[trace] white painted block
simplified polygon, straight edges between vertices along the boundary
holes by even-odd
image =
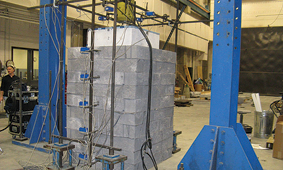
[[[122,27],[117,27],[117,35],[116,39],[117,45],[118,46],[124,45],[122,46],[137,45],[149,47],[144,37],[138,28],[131,26],[120,26]],[[95,30],[95,43],[94,43],[96,48],[103,46],[112,46],[113,42],[113,27],[110,27],[106,28],[99,28]],[[153,48],[159,49],[159,33],[153,32],[152,31],[144,30],[148,37],[150,41]]]

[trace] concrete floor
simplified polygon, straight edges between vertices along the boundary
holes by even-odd
[[[159,170],[176,170],[178,164],[185,154],[197,136],[204,125],[208,125],[209,121],[209,113],[210,101],[208,100],[193,99],[194,106],[190,107],[175,107],[174,122],[174,130],[181,130],[182,134],[178,136],[177,143],[181,150],[181,151],[175,154],[169,159],[163,162],[158,165]],[[11,144],[12,139],[7,129],[6,131],[0,133],[0,148],[2,148],[4,152],[1,154],[0,152],[0,170],[11,170],[20,169],[24,166],[28,165],[32,167],[44,165],[48,164],[52,158],[47,154]],[[254,149],[264,169],[269,170],[283,170],[283,160],[272,158],[272,150],[262,150]],[[262,109],[269,110],[269,105],[272,101],[280,99],[280,97],[261,96]],[[248,114],[244,116],[244,123],[253,126],[254,122],[254,114]],[[260,144],[263,148],[265,146],[266,139],[261,139],[252,137],[252,144]],[[7,119],[5,115],[0,115],[0,129],[4,128],[7,124]],[[248,110],[254,111],[254,107],[251,106],[251,102],[246,102],[241,106]]]

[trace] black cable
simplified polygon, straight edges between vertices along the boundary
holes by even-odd
[[[9,125],[8,125],[3,129],[0,130],[0,132],[4,131],[5,130],[9,127],[11,126],[12,122],[10,122]]]
[[[152,75],[153,61],[152,50],[152,46],[148,37],[142,28],[139,22],[137,22],[137,27],[145,38],[146,41],[149,47],[150,57],[150,63],[148,85],[148,95],[147,112],[146,129],[146,140],[144,149],[141,148],[141,153],[143,157],[142,160],[144,169],[147,170],[147,169],[144,163],[144,156],[142,152],[144,151],[146,155],[148,155],[150,158],[156,170],[158,170],[157,164],[152,151],[152,139],[150,133],[150,123],[151,105],[151,101],[152,83]],[[150,155],[147,151],[146,153],[146,147],[147,145],[150,151]]]
[[[152,46],[148,37],[142,28],[139,22],[138,21],[136,25],[134,20],[132,23],[132,24],[138,28],[144,37],[149,47],[150,57],[150,63],[148,83],[148,97],[147,110],[146,127],[146,131],[145,133],[146,137],[146,141],[142,144],[140,152],[142,161],[143,169],[146,170],[147,170],[147,168],[144,161],[145,155],[149,156],[156,170],[158,170],[158,167],[152,151],[152,139],[150,133],[150,123],[151,105],[151,100],[152,82],[152,75],[153,61],[152,50]],[[118,9],[123,15],[127,17],[131,23],[131,20],[124,12],[119,9]],[[131,11],[133,15],[135,15],[134,10],[133,12],[131,8],[129,8]],[[146,150],[148,146],[149,150],[150,150],[150,152],[149,154]]]

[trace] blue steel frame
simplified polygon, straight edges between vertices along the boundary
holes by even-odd
[[[59,76],[57,79],[57,75],[59,70],[59,52],[60,48],[61,40],[61,33],[65,34],[64,35],[64,40],[65,42],[66,36],[66,30],[61,30],[61,21],[62,5],[58,9],[51,7],[45,7],[40,9],[39,42],[39,80],[38,84],[39,90],[39,100],[38,98],[39,105],[36,106],[34,110],[26,131],[25,136],[30,138],[30,144],[49,140],[49,121],[48,117],[50,112],[48,108],[49,104],[49,71],[52,70],[52,77],[51,81],[53,93],[51,101],[52,124],[52,134],[59,135],[58,128],[57,129],[58,123],[58,104],[59,106],[58,100],[60,96],[59,93]],[[66,116],[65,93],[65,49],[64,47],[63,56],[63,100],[63,127],[66,127]],[[41,0],[40,5],[51,4],[53,3],[53,0]],[[64,19],[65,29],[66,27],[66,12],[65,13]],[[66,136],[66,130],[67,129],[63,128],[63,136]],[[58,139],[53,138],[53,142],[58,142]],[[66,11],[66,5],[64,7]],[[54,17],[56,13],[57,17]],[[56,22],[56,25],[53,23]]]
[[[178,169],[183,162],[185,170],[223,169],[224,170],[237,170],[241,169],[250,170],[263,170],[241,124],[236,123],[237,121],[237,111],[240,59],[241,31],[241,10],[242,0],[215,0],[214,9],[214,29],[212,75],[212,88],[210,114],[210,125],[206,125],[202,130],[178,166]]]

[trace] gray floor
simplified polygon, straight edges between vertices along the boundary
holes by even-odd
[[[182,134],[178,136],[178,140],[177,141],[178,145],[181,149],[181,151],[175,154],[169,159],[163,162],[158,165],[159,170],[176,170],[178,164],[185,154],[199,133],[203,126],[208,124],[209,120],[209,111],[210,101],[206,100],[194,99],[193,102],[194,106],[190,107],[175,107],[174,122],[174,130],[181,130]],[[36,166],[45,165],[49,163],[52,158],[47,154],[11,144],[12,139],[10,135],[7,130],[0,133],[0,148],[2,148],[4,152],[1,154],[0,152],[0,170],[10,170],[21,169],[23,165]],[[283,164],[283,160],[272,158],[272,150],[262,150],[254,149],[264,169],[269,170],[282,170]],[[280,99],[280,97],[273,97],[261,96],[262,107],[267,110],[269,109],[269,105],[272,101]],[[244,123],[248,124],[253,126],[254,122],[254,114],[249,114],[244,116]],[[266,139],[261,139],[252,137],[252,144],[260,144],[263,148],[265,145]],[[0,129],[4,128],[7,124],[7,119],[4,114],[0,115]],[[250,101],[245,103],[240,107],[244,107],[249,110],[254,111],[254,109],[251,105]]]

